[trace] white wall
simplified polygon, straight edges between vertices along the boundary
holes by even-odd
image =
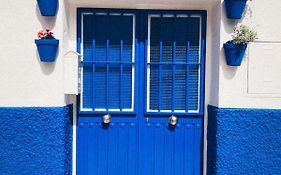
[[[254,60],[262,62],[266,59],[265,55],[261,55],[251,54],[250,51],[255,52],[257,45],[253,43],[249,45],[247,53],[240,67],[232,67],[226,66],[223,50],[221,49],[219,63],[220,61],[219,76],[219,107],[248,108],[281,108],[281,97],[280,99],[281,88],[278,93],[273,94],[263,93],[265,87],[262,87],[261,83],[256,92],[260,91],[260,93],[254,94],[249,94],[248,91],[249,87],[252,86],[249,82],[253,82],[249,76],[249,72],[251,72],[253,67],[251,62],[248,60]],[[281,28],[280,18],[281,14],[281,2],[277,0],[255,0],[247,2],[247,8],[242,19],[240,20],[230,20],[226,18],[224,7],[221,10],[222,15],[220,37],[220,48],[223,47],[223,43],[231,39],[231,34],[235,25],[238,23],[243,23],[251,27],[258,32],[258,42],[264,46],[262,47],[268,47],[268,44],[274,43],[280,46],[281,38],[281,33],[279,29]],[[281,75],[281,65],[277,60],[272,64],[264,65],[265,69],[261,66],[257,67],[255,71],[262,73],[264,77],[271,77],[273,72]],[[279,53],[281,52],[280,47],[276,47],[276,49],[273,49],[271,54],[274,59],[280,59]],[[270,88],[279,87],[279,81],[272,81]],[[222,8],[224,5],[222,0]]]
[[[64,97],[62,79],[63,64],[62,63],[62,51],[63,43],[60,39],[60,44],[59,55],[55,63],[43,63],[39,61],[36,46],[33,40],[37,38],[37,32],[43,28],[48,28],[54,31],[56,37],[59,39],[63,38],[63,22],[62,24],[64,14],[63,5],[60,5],[60,9],[56,17],[47,18],[41,16],[35,0],[16,0],[12,1],[1,1],[0,9],[1,13],[0,18],[1,23],[0,58],[0,106],[61,106],[65,104]],[[62,0],[59,4],[63,4]]]

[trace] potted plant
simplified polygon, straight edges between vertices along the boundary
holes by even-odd
[[[230,19],[239,19],[241,18],[245,8],[247,0],[225,0],[225,5],[227,17]]]
[[[57,53],[58,46],[59,42],[59,40],[55,39],[54,35],[53,37],[53,32],[52,32],[48,29],[44,30],[42,30],[38,32],[38,39],[35,40],[39,54],[40,60],[44,62],[51,62],[55,60]]]
[[[254,41],[257,37],[257,33],[248,27],[244,25],[237,25],[234,30],[234,32],[232,36],[232,40],[227,42],[223,45],[224,50],[227,63],[227,65],[232,66],[240,66],[244,56],[247,46],[248,43]]]
[[[42,16],[55,16],[57,11],[58,4],[58,0],[37,0],[38,5]]]

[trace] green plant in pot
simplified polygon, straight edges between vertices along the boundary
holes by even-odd
[[[234,32],[232,35],[232,40],[229,41],[224,44],[223,46],[225,54],[227,65],[232,66],[240,66],[241,64],[247,48],[247,44],[250,42],[253,42],[257,37],[257,33],[251,29],[247,26],[243,25],[237,25],[234,30]]]

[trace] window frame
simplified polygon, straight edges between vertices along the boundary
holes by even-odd
[[[206,38],[206,15],[207,17],[206,11],[198,10],[162,10],[160,11],[154,10],[150,11],[147,11],[146,16],[147,29],[146,40],[147,40],[146,44],[145,67],[145,93],[144,91],[145,97],[145,115],[154,116],[161,115],[165,116],[166,115],[191,116],[199,116],[203,115],[204,111],[204,100],[205,90],[204,92],[205,84],[205,58],[206,50],[205,52]],[[198,94],[198,110],[194,111],[194,110],[183,111],[173,110],[175,111],[169,110],[151,110],[149,105],[150,101],[149,96],[149,69],[148,71],[150,56],[150,25],[151,17],[158,17],[162,15],[172,15],[187,17],[189,18],[192,17],[200,17],[199,45],[199,70],[198,74],[199,79]],[[165,17],[171,17],[167,16]]]
[[[137,63],[136,59],[137,55],[136,54],[137,50],[136,33],[136,12],[132,10],[98,9],[90,9],[80,8],[78,9],[77,18],[77,24],[78,22],[77,29],[78,34],[77,37],[77,52],[81,54],[81,56],[79,64],[79,96],[78,100],[79,104],[78,107],[79,113],[90,114],[135,114],[136,108],[136,94],[137,80],[136,71]],[[83,64],[87,64],[87,62],[83,62],[83,50],[84,52],[83,42],[84,32],[83,34],[84,20],[84,15],[99,15],[118,16],[122,15],[127,16],[132,16],[133,21],[132,28],[133,26],[132,33],[132,60],[131,64],[132,76],[132,87],[131,104],[131,108],[122,108],[122,110],[118,109],[108,108],[109,109],[103,108],[84,108],[83,105]],[[94,75],[93,71],[91,75]],[[92,62],[89,63],[92,64]]]

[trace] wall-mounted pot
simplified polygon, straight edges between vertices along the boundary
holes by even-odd
[[[58,0],[37,0],[38,5],[42,16],[55,16],[57,12],[58,4]]]
[[[223,46],[226,60],[227,64],[227,65],[232,66],[240,66],[242,62],[243,58],[244,57],[247,46],[247,44],[235,44],[231,41],[227,41]]]
[[[53,62],[55,59],[57,55],[58,46],[59,44],[59,40],[55,39],[36,39],[35,42],[36,43],[39,54],[40,60],[43,62]]]
[[[226,0],[224,1],[226,10],[226,14],[229,19],[239,19],[241,18],[245,8],[247,0]]]

